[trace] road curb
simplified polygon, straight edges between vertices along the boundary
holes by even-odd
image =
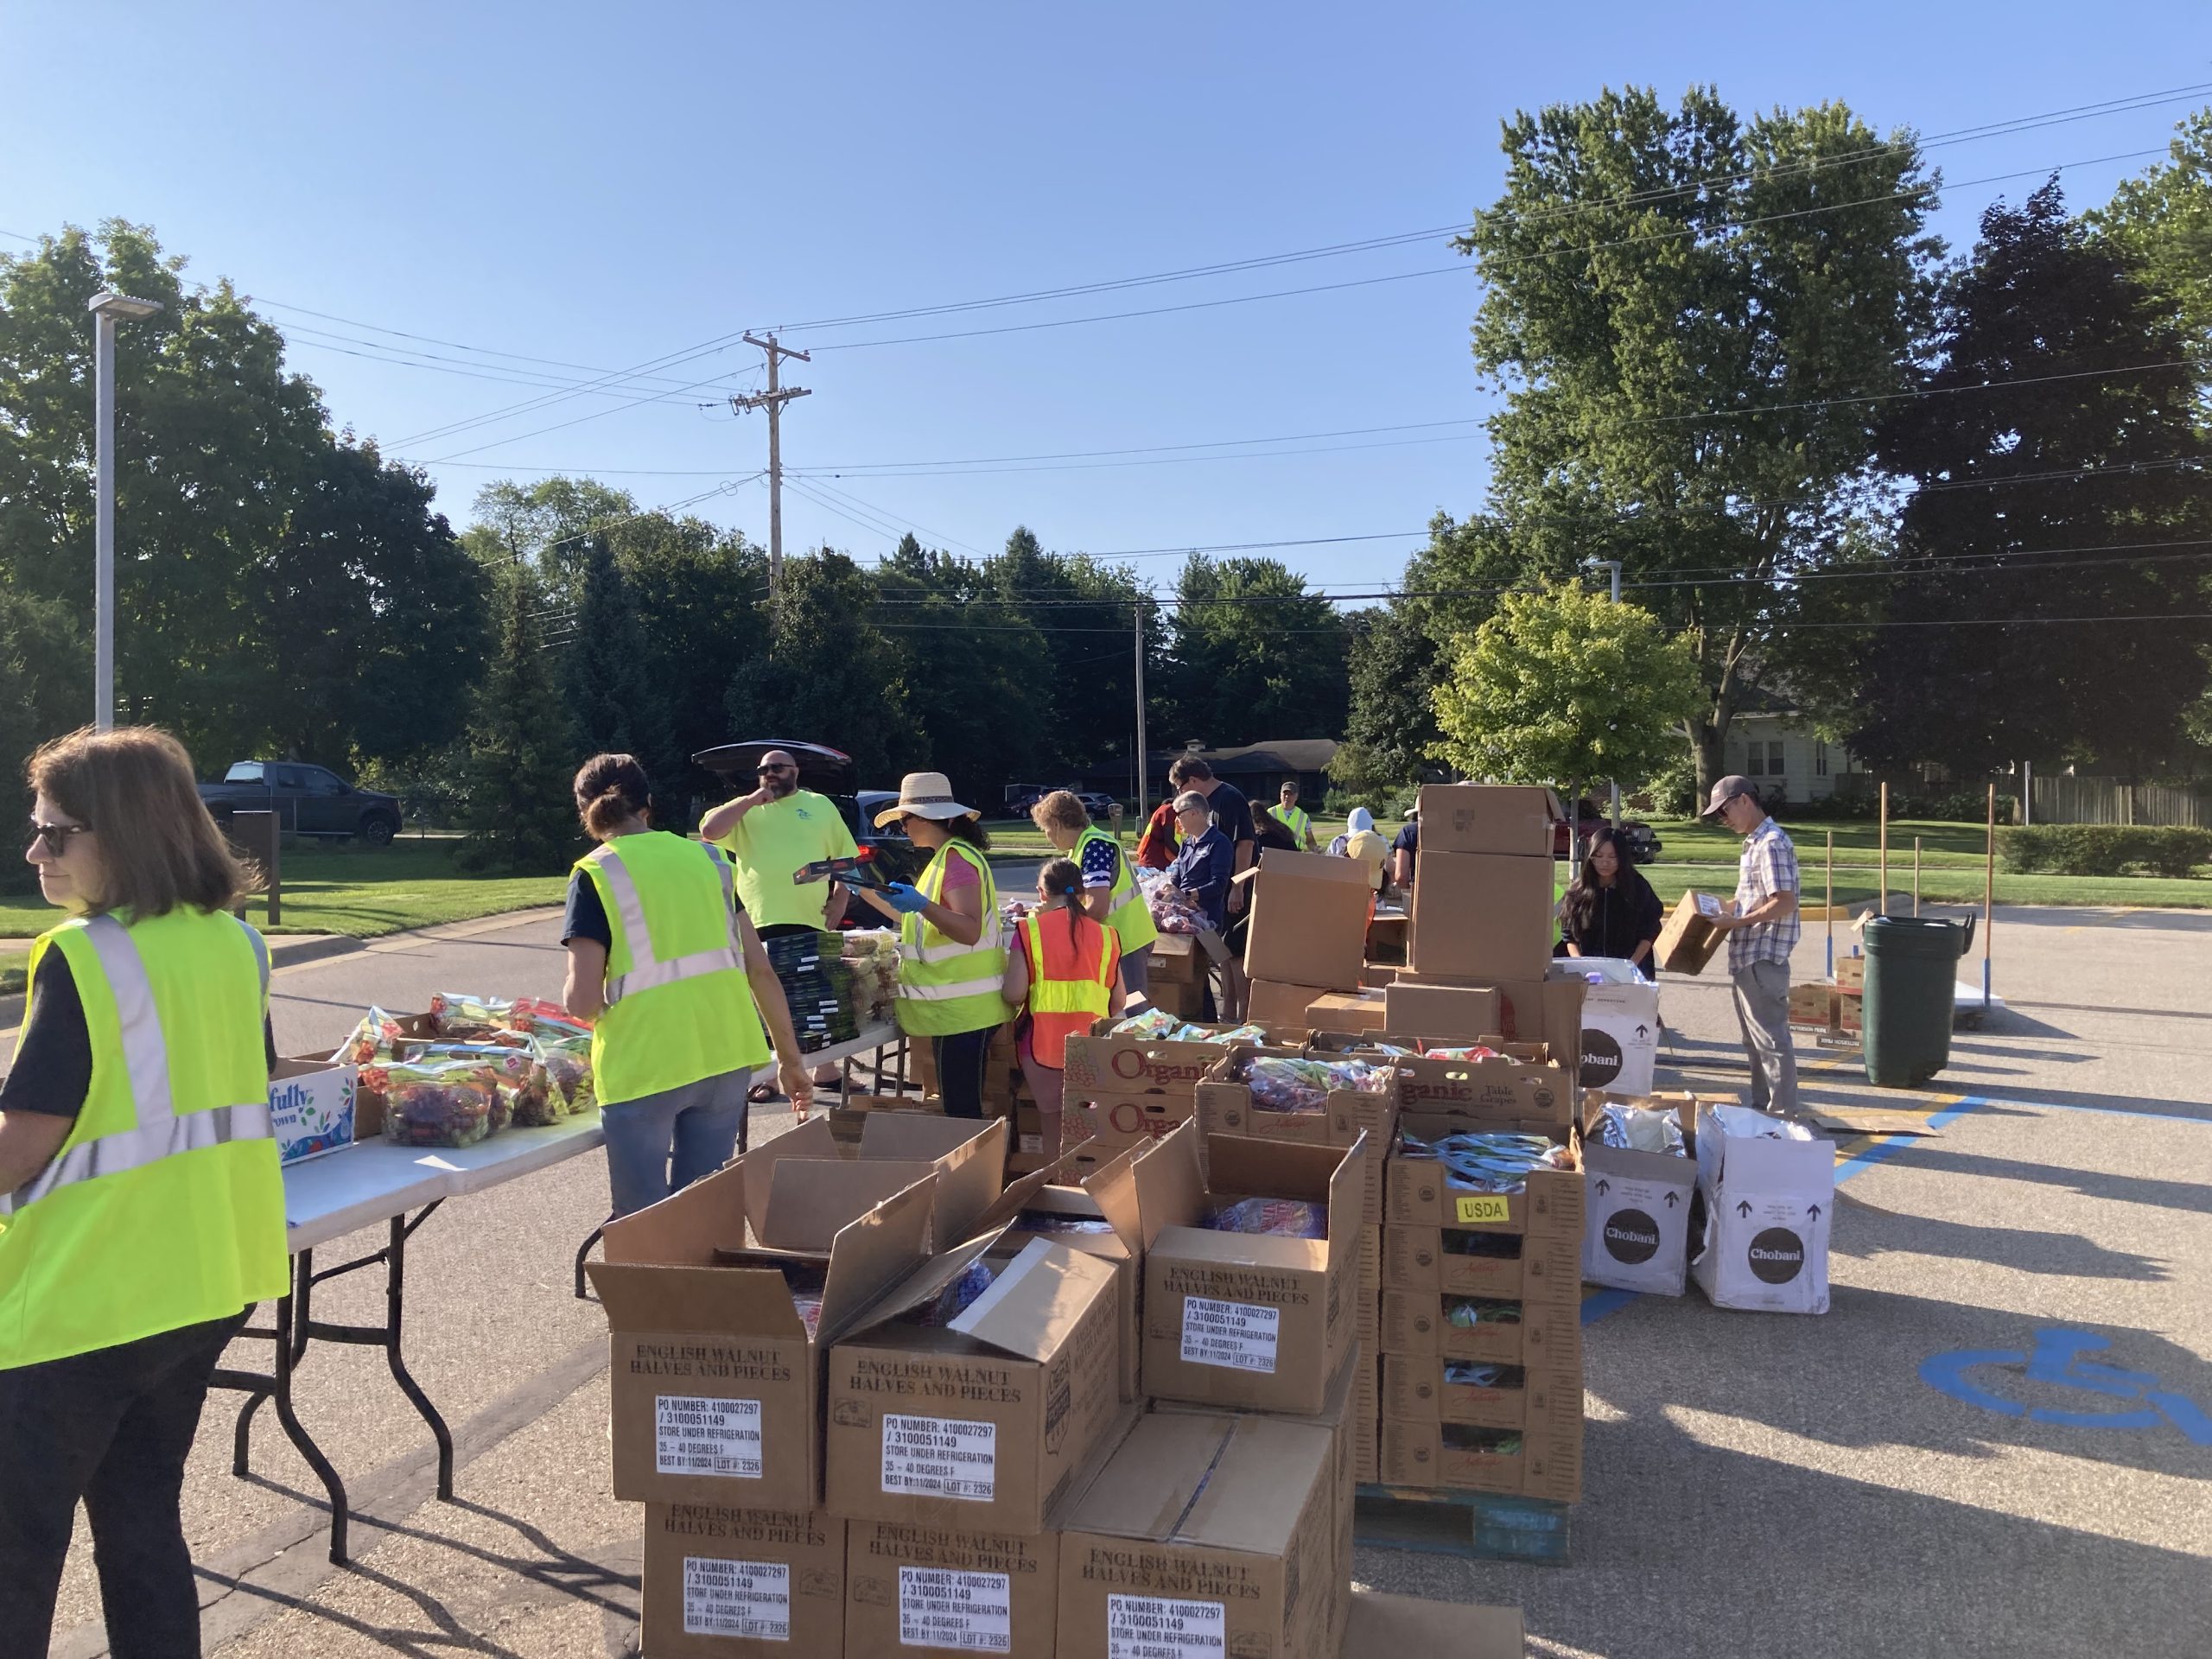
[[[279,936],[268,939],[272,969],[283,969],[364,950],[371,941],[351,936],[334,935],[289,940]]]

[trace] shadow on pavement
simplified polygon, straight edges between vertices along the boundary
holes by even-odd
[[[1830,1243],[1833,1256],[1866,1259],[1892,1252],[1989,1263],[2031,1274],[2145,1282],[2164,1281],[2174,1275],[2163,1260],[2107,1249],[2077,1234],[1990,1227],[1910,1215],[1870,1205],[1840,1188],[1836,1203],[1852,1218]],[[1883,1160],[1891,1166],[1906,1160],[1902,1149]]]
[[[2212,1214],[2212,1187],[2198,1182],[2077,1169],[1961,1151],[1942,1145],[1916,1141],[1891,1148],[1882,1159],[1886,1166],[1922,1169],[1936,1175],[1964,1175],[2066,1188],[2091,1198],[2202,1214]],[[2003,1256],[1985,1255],[1982,1259],[2005,1263]]]

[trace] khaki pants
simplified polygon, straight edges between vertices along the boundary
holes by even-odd
[[[1758,1109],[1792,1120],[1798,1116],[1797,1084],[1793,1042],[1788,1022],[1789,969],[1782,963],[1758,960],[1733,974],[1733,1002],[1751,1067],[1751,1105]]]

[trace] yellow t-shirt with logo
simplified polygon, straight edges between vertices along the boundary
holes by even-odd
[[[822,926],[830,891],[828,880],[795,885],[791,875],[801,867],[824,858],[853,856],[856,849],[855,840],[834,802],[817,793],[802,789],[782,799],[751,809],[717,844],[730,856],[736,870],[736,888],[755,927],[789,925]]]

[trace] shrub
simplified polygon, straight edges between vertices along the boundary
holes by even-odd
[[[2014,873],[2117,877],[2137,870],[2159,876],[2183,878],[2192,875],[2195,867],[2212,861],[2212,830],[2194,828],[2085,824],[2051,824],[2009,828],[1999,838],[2006,869]]]

